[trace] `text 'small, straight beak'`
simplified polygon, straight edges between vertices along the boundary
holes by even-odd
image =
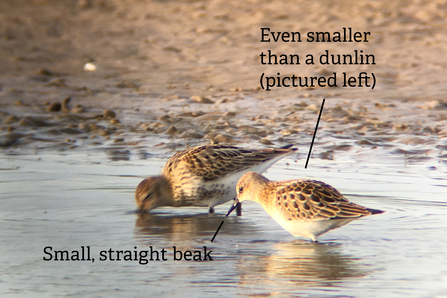
[[[229,210],[226,216],[227,217],[231,214],[234,209],[238,208],[238,216],[240,216],[239,211],[241,207],[241,204],[237,198],[233,200],[235,201],[234,202],[233,204]]]

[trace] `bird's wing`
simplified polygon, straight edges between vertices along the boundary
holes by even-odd
[[[272,163],[289,153],[295,151],[295,149],[288,149],[284,148],[276,149],[248,150],[235,147],[214,145],[208,145],[206,146],[201,146],[179,152],[169,159],[164,170],[165,175],[172,175],[174,171],[182,171],[189,176],[199,177],[206,181],[211,181],[219,179],[229,174],[247,170],[260,164],[267,164],[262,171],[269,167]]]
[[[371,210],[356,204],[349,202],[341,193],[331,186],[323,182],[312,180],[292,180],[284,182],[278,182],[275,187],[276,195],[275,204],[280,206],[285,215],[291,220],[296,219],[319,220],[356,218],[372,214]]]

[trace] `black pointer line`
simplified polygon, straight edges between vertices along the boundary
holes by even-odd
[[[313,137],[309,151],[307,159],[305,166],[305,170],[306,169],[308,164],[314,142],[318,127],[320,119],[323,110],[324,102],[325,104],[325,99],[323,99],[319,114],[316,126]]]
[[[223,220],[220,225],[214,235],[212,239],[211,238],[211,242],[213,242],[216,236],[224,222]]]

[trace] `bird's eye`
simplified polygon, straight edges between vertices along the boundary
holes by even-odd
[[[144,201],[145,201],[149,200],[152,195],[152,194],[150,191],[143,200]]]
[[[238,193],[242,193],[243,189],[242,185],[241,188],[240,186],[238,191],[240,192]]]

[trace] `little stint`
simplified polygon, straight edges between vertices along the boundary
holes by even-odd
[[[248,172],[238,182],[236,187],[237,195],[233,205],[228,212],[227,216],[245,200],[250,200],[259,203],[270,216],[282,227],[293,235],[311,239],[312,241],[316,241],[317,236],[329,231],[347,224],[353,220],[369,215],[383,213],[383,211],[366,208],[348,201],[341,193],[331,186],[323,182],[305,179],[282,181],[275,182],[269,180],[263,176],[254,172]]]

